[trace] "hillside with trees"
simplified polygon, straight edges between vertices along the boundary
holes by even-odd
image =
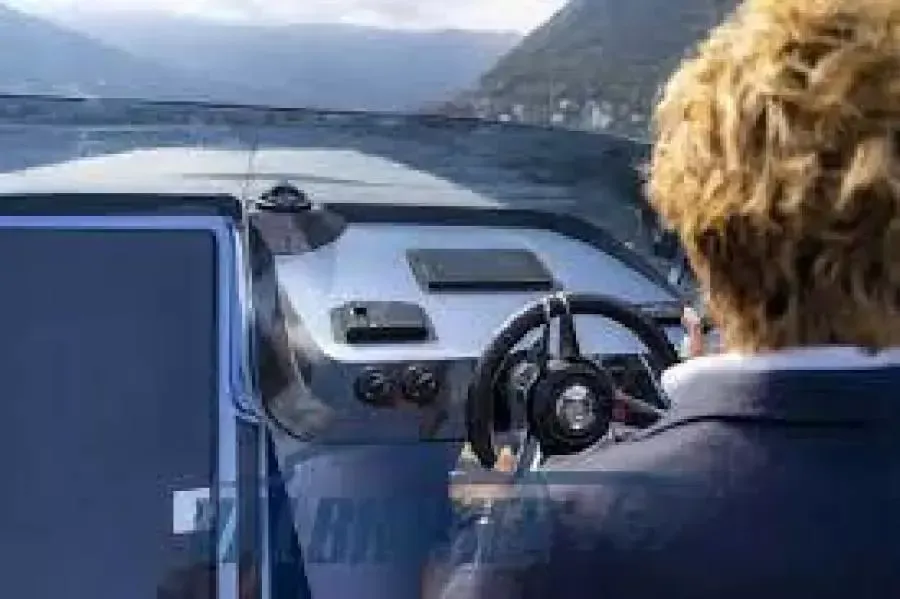
[[[482,77],[477,88],[458,97],[443,109],[460,114],[530,123],[559,125],[582,129],[608,131],[643,138],[651,107],[661,85],[687,51],[716,23],[735,7],[737,0],[571,0],[568,4],[547,22],[533,32]]]

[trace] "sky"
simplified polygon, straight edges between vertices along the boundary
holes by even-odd
[[[0,0],[11,7],[42,16],[54,17],[87,12],[161,12],[234,21],[347,23],[409,29],[431,29],[452,28],[527,32],[542,23],[564,4],[566,0]]]

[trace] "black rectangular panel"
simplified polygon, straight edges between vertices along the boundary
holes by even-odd
[[[0,229],[0,377],[3,423],[0,433],[0,467],[5,479],[0,487],[0,574],[5,596],[50,599],[75,596],[108,599],[211,598],[215,596],[215,539],[212,533],[173,535],[173,492],[188,489],[215,487],[217,437],[217,288],[215,236],[209,231],[117,231]]]
[[[425,341],[433,338],[431,322],[423,309],[418,305],[400,302],[352,302],[336,308],[332,312],[332,323],[335,339],[339,342],[351,344],[412,342]]]
[[[531,251],[516,249],[417,249],[408,251],[408,261],[415,277],[421,286],[428,291],[489,292],[532,291],[548,291],[554,288],[553,277],[539,259]]]

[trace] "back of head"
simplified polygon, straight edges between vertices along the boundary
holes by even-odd
[[[655,113],[655,145],[650,167],[649,192],[654,207],[681,238],[708,300],[710,314],[719,326],[728,349],[756,352],[795,346],[843,344],[877,348],[900,344],[900,3],[893,0],[747,0],[681,66],[668,83]]]

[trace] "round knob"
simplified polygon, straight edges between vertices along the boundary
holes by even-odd
[[[373,405],[383,407],[393,404],[396,393],[396,386],[392,380],[383,371],[373,368],[369,368],[359,375],[355,383],[355,389],[357,396],[362,402]]]
[[[403,375],[402,389],[405,398],[409,401],[422,406],[427,405],[433,402],[437,399],[439,392],[439,384],[436,376],[430,369],[420,366],[410,366],[405,371]]]

